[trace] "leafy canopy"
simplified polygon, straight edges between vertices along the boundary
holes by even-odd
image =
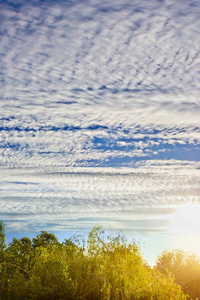
[[[96,226],[88,235],[86,240],[78,236],[74,236],[70,239],[65,239],[63,243],[59,243],[55,235],[44,231],[31,240],[26,237],[19,239],[13,238],[13,240],[4,250],[5,254],[3,263],[1,265],[1,292],[2,300],[24,300],[28,299],[61,300],[67,299],[72,300],[133,300],[137,299],[146,300],[151,299],[164,300],[175,299],[180,300],[188,298],[181,289],[180,285],[174,283],[173,275],[166,271],[151,268],[142,258],[140,250],[140,245],[134,242],[128,243],[123,235],[119,235],[114,238],[106,235],[102,228]]]

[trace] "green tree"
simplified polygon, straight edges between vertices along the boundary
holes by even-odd
[[[20,239],[13,238],[12,242],[9,243],[7,250],[7,260],[8,262],[16,265],[19,266],[28,272],[30,268],[31,257],[33,256],[32,242],[31,239],[27,238],[28,237],[24,237]]]
[[[69,275],[67,262],[66,261],[64,252],[61,248],[54,245],[50,250],[43,247],[40,247],[36,252],[34,267],[33,268],[30,275],[29,286],[29,299],[39,299],[47,300],[51,299],[62,300],[67,299],[71,300],[75,299],[75,297],[77,286],[76,282],[71,279]]]
[[[81,241],[79,237],[74,236],[60,244],[54,235],[45,231],[32,240],[25,237],[19,240],[14,238],[5,251],[6,264],[4,265],[3,286],[2,300],[37,300],[41,299],[48,300],[114,300],[168,300],[170,299],[185,300],[186,296],[181,290],[180,285],[174,283],[174,277],[165,269],[152,269],[142,258],[139,245],[134,242],[128,243],[124,236],[120,235],[114,238],[110,237],[106,237],[104,232],[101,228],[97,227],[90,232],[86,243],[84,239]],[[179,264],[182,257],[180,253],[179,258]],[[165,263],[169,261],[166,258]],[[192,263],[195,264],[195,258]]]
[[[141,256],[139,247],[135,242],[131,243],[127,243],[125,238],[120,236],[114,238],[108,237],[107,242],[104,238],[104,233],[102,229],[97,227],[90,232],[88,239],[86,256],[84,258],[85,262],[84,264],[82,258],[80,263],[81,269],[78,273],[78,292],[77,294],[85,300],[103,299],[114,300],[154,299],[166,300],[171,299],[186,299],[179,285],[175,285],[173,282],[173,277],[169,275],[162,275],[159,271],[153,270],[144,262]]]
[[[59,243],[57,238],[53,233],[49,233],[46,231],[41,231],[41,233],[34,238],[32,239],[33,247],[34,248],[42,246],[44,247],[48,247],[50,245],[58,245]]]
[[[6,248],[5,233],[5,223],[2,221],[0,221],[0,257],[1,259]]]
[[[5,235],[5,223],[2,221],[0,221],[0,299],[5,287],[6,282],[5,278],[6,274],[5,257],[6,246]]]
[[[181,250],[175,250],[171,251],[164,251],[158,258],[155,266],[161,273],[166,274],[170,272],[174,275],[175,281],[177,284],[181,285],[183,291],[187,294],[193,299],[200,298],[200,261],[198,257],[194,254],[190,254]]]

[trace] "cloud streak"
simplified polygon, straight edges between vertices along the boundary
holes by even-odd
[[[93,216],[93,220],[90,224],[97,222],[101,222],[104,217],[104,223],[113,225],[122,223],[122,227],[128,227],[127,223],[124,225],[125,220],[129,220],[129,225],[134,227],[134,220],[140,220],[140,225],[144,219],[144,226],[140,226],[140,230],[144,230],[146,220],[150,219],[158,220],[157,231],[159,231],[161,219],[173,212],[177,205],[192,202],[198,203],[200,201],[199,176],[199,168],[195,169],[191,162],[186,163],[184,169],[182,164],[178,162],[164,162],[161,166],[159,162],[151,161],[148,169],[148,164],[142,165],[136,169],[122,168],[118,169],[110,168],[85,168],[57,169],[57,172],[51,173],[52,168],[36,172],[34,168],[31,170],[4,170],[0,188],[1,196],[1,204],[0,206],[1,216],[13,218],[14,216],[20,218],[34,221],[31,226],[38,226],[46,222],[58,223],[73,228],[80,218],[88,220]],[[177,169],[173,168],[177,163]]]

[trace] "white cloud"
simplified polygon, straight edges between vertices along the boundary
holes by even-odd
[[[35,218],[41,214],[46,221],[53,222],[65,214],[78,215],[101,215],[114,216],[118,213],[125,218],[129,212],[135,216],[150,216],[155,209],[157,215],[174,204],[186,201],[199,201],[199,158],[198,153],[200,141],[199,115],[200,111],[199,100],[200,84],[199,86],[200,46],[199,34],[200,22],[199,17],[200,5],[196,2],[166,0],[162,2],[156,1],[98,1],[93,0],[85,2],[79,1],[71,3],[56,2],[49,4],[42,2],[24,2],[17,8],[6,2],[1,5],[0,17],[1,37],[0,49],[1,67],[0,81],[1,87],[0,110],[0,164],[2,168],[0,198],[0,212],[12,216],[16,214],[27,216],[32,212]],[[113,166],[105,169],[98,166]],[[129,168],[115,169],[116,166]]]
[[[157,220],[162,219],[166,219],[166,215],[173,212],[174,207],[182,203],[200,202],[199,175],[199,165],[192,165],[189,161],[182,167],[180,162],[160,162],[153,161],[142,165],[137,169],[121,168],[123,169],[107,168],[58,168],[56,173],[51,173],[52,168],[48,170],[22,169],[21,171],[16,169],[3,170],[1,181],[1,201],[0,206],[1,216],[7,216],[6,219],[13,220],[17,216],[23,219],[31,220],[30,226],[38,226],[45,222],[49,224],[62,224],[62,226],[72,226],[81,218],[87,219],[90,224],[101,221],[99,218],[106,218],[105,224],[118,224],[122,221],[122,227],[125,226],[123,220],[130,220],[130,225],[133,220],[139,220],[152,219]],[[145,221],[142,229],[146,228]],[[89,222],[92,215],[93,221]],[[55,229],[57,225],[52,225]],[[178,168],[175,167],[177,163]]]

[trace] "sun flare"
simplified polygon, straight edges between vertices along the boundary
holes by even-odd
[[[183,204],[178,207],[176,212],[173,215],[170,220],[170,227],[173,232],[176,233],[188,235],[199,235],[200,233],[200,204],[196,203],[190,203],[186,204]]]

